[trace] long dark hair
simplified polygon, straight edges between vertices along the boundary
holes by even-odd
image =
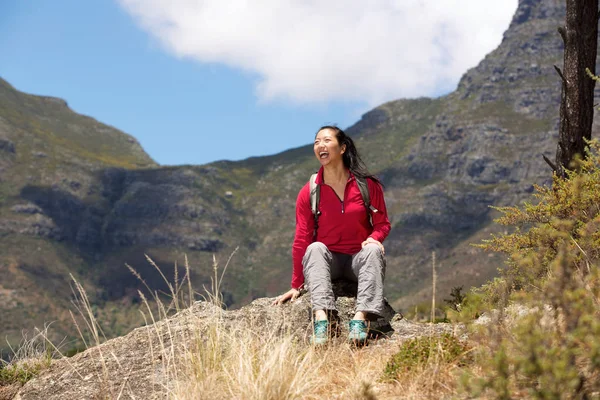
[[[315,136],[323,130],[327,129],[333,131],[340,147],[345,145],[346,149],[342,156],[344,165],[354,176],[366,179],[367,178],[371,179],[383,186],[380,180],[369,172],[367,168],[359,154],[357,149],[352,139],[341,129],[335,126],[325,125],[318,130]]]

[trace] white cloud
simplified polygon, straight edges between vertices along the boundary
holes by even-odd
[[[178,56],[190,58],[205,63],[220,63],[258,75],[257,93],[261,100],[270,101],[281,99],[304,103],[338,100],[365,101],[372,105],[396,98],[434,95],[455,85],[462,74],[477,63],[498,45],[516,9],[519,0],[256,0],[117,0],[144,29],[160,40],[167,50]]]

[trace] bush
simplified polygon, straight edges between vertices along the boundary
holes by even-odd
[[[444,364],[457,363],[461,366],[471,359],[468,355],[469,347],[455,336],[448,333],[437,336],[428,336],[412,339],[402,343],[399,351],[393,355],[386,365],[384,372],[384,380],[392,380],[404,373],[424,367],[429,364]]]
[[[515,232],[498,235],[492,235],[492,239],[484,241],[479,247],[491,251],[502,252],[508,255],[508,267],[503,273],[504,280],[509,284],[509,290],[539,291],[544,282],[553,274],[552,265],[560,257],[567,253],[572,271],[586,272],[600,260],[600,143],[592,140],[587,158],[578,162],[577,173],[567,170],[568,180],[554,176],[552,187],[535,186],[537,204],[526,203],[522,209],[517,207],[492,207],[505,215],[494,221],[502,225],[515,227]]]
[[[568,172],[568,179],[554,178],[552,188],[536,186],[537,204],[525,203],[524,208],[504,207],[496,209],[505,214],[496,221],[503,225],[516,227],[515,232],[494,236],[479,247],[487,250],[504,252],[508,257],[508,266],[502,274],[502,278],[487,286],[486,292],[489,299],[502,309],[512,299],[526,300],[530,311],[527,315],[508,325],[500,318],[494,328],[499,343],[489,351],[482,348],[482,367],[489,366],[480,382],[479,390],[489,390],[499,398],[508,398],[510,393],[522,393],[534,398],[589,398],[600,391],[600,278],[599,270],[600,248],[600,145],[594,140],[585,160],[578,160],[577,173]]]
[[[49,365],[51,358],[49,357],[44,360],[37,360],[13,363],[15,364],[0,365],[0,386],[6,386],[17,382],[23,384],[33,378]]]

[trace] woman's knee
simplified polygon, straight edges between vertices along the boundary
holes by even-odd
[[[305,262],[312,258],[325,258],[328,252],[328,249],[326,245],[321,242],[312,242],[307,248],[305,252],[304,258]]]
[[[323,243],[319,242],[314,242],[308,246],[303,258],[302,263],[305,270],[308,265],[316,266],[314,265],[323,266],[328,266],[330,260],[331,262],[328,248]]]
[[[385,274],[386,266],[386,261],[384,255],[384,253],[379,245],[371,243],[369,243],[362,248],[360,256],[358,260],[357,260],[361,266],[358,271],[364,271],[368,270],[375,271],[379,271],[383,274]]]
[[[311,252],[316,250],[321,251],[327,251],[328,249],[326,245],[324,243],[320,242],[312,242],[307,248],[306,252],[308,253],[309,251]]]
[[[362,250],[366,255],[368,257],[375,257],[382,258],[382,260],[384,255],[383,251],[379,245],[375,243],[367,243],[362,249]]]

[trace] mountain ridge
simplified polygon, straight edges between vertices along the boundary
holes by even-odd
[[[12,321],[1,333],[15,342],[21,329],[54,317],[60,326],[58,334],[74,336],[68,317],[68,272],[88,284],[108,336],[118,335],[143,322],[129,313],[138,299],[139,281],[124,266],[125,262],[137,269],[154,291],[167,289],[158,272],[144,259],[147,254],[164,268],[176,262],[179,276],[183,276],[186,254],[195,286],[210,285],[214,253],[222,267],[234,250],[223,286],[226,303],[236,308],[254,299],[279,293],[289,286],[291,271],[290,248],[294,232],[294,211],[297,192],[318,167],[309,144],[272,155],[236,161],[223,160],[200,166],[158,166],[137,144],[98,123],[64,114],[71,125],[43,119],[52,114],[41,106],[42,102],[23,94],[25,101],[42,108],[36,114],[18,102],[10,102],[0,84],[0,272],[9,278],[0,282],[0,319]],[[456,91],[439,98],[402,99],[388,102],[368,112],[346,131],[354,138],[370,170],[383,180],[392,230],[385,244],[388,260],[386,292],[396,308],[412,307],[430,297],[432,252],[438,261],[438,285],[449,293],[451,287],[478,285],[495,275],[502,262],[499,256],[484,254],[470,246],[499,228],[494,226],[489,205],[514,205],[529,197],[533,185],[549,182],[552,173],[541,159],[541,153],[552,158],[556,146],[560,84],[552,65],[562,63],[562,45],[556,28],[564,17],[564,6],[559,0],[522,0],[500,45],[460,79]],[[100,148],[100,157],[85,146]],[[84,141],[101,136],[103,143]]]

